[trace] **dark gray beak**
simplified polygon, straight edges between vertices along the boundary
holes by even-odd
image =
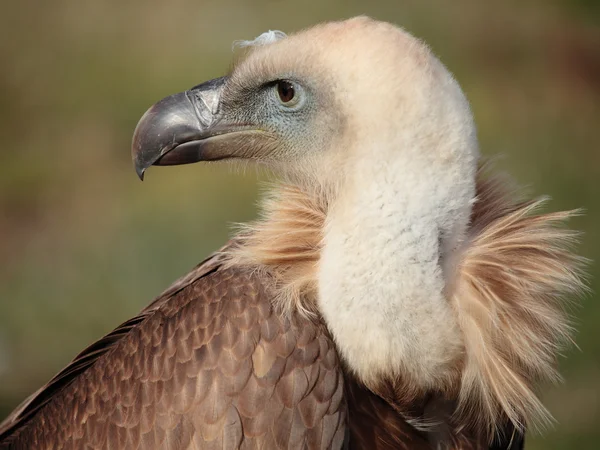
[[[143,180],[144,172],[152,165],[175,165],[192,163],[200,161],[220,159],[219,155],[205,151],[205,143],[211,137],[236,130],[234,125],[219,126],[219,106],[222,89],[226,81],[226,76],[199,85],[187,91],[175,94],[165,98],[154,105],[145,113],[138,123],[133,136],[132,147],[132,156],[137,174]]]

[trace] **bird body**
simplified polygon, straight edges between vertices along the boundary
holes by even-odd
[[[275,31],[243,44],[247,52],[228,75],[159,101],[142,116],[133,138],[133,158],[140,177],[149,166],[221,160],[251,160],[276,172],[280,179],[263,203],[263,217],[246,227],[224,247],[167,290],[137,316],[85,350],[72,363],[0,424],[0,448],[191,448],[382,449],[522,449],[525,426],[542,422],[548,415],[533,391],[536,381],[555,377],[554,359],[571,331],[562,306],[562,295],[581,290],[580,259],[568,250],[574,234],[556,226],[572,213],[538,214],[538,202],[517,201],[505,182],[487,173],[480,159],[474,124],[468,103],[457,82],[424,44],[396,26],[362,17],[347,21],[323,24],[288,37]]]

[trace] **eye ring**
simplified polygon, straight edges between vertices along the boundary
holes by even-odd
[[[280,103],[284,106],[288,107],[292,107],[298,104],[300,98],[300,94],[299,90],[294,83],[287,80],[280,80],[276,82],[275,86]]]

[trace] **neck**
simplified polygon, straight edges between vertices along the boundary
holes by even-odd
[[[405,160],[394,163],[373,161],[362,165],[352,174],[353,186],[346,187],[330,208],[324,232],[324,243],[318,273],[319,306],[344,358],[362,381],[371,386],[386,378],[401,378],[411,392],[423,392],[433,388],[448,387],[456,379],[457,367],[463,351],[460,331],[445,292],[446,281],[442,267],[446,243],[454,230],[445,230],[443,219],[452,200],[444,198],[449,194],[440,186],[453,186],[441,178],[437,185],[429,167],[414,167],[415,163]]]

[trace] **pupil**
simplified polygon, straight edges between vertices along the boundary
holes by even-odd
[[[292,84],[288,82],[280,82],[278,85],[278,89],[280,98],[282,102],[287,103],[291,101],[294,97],[295,94],[294,89]]]

